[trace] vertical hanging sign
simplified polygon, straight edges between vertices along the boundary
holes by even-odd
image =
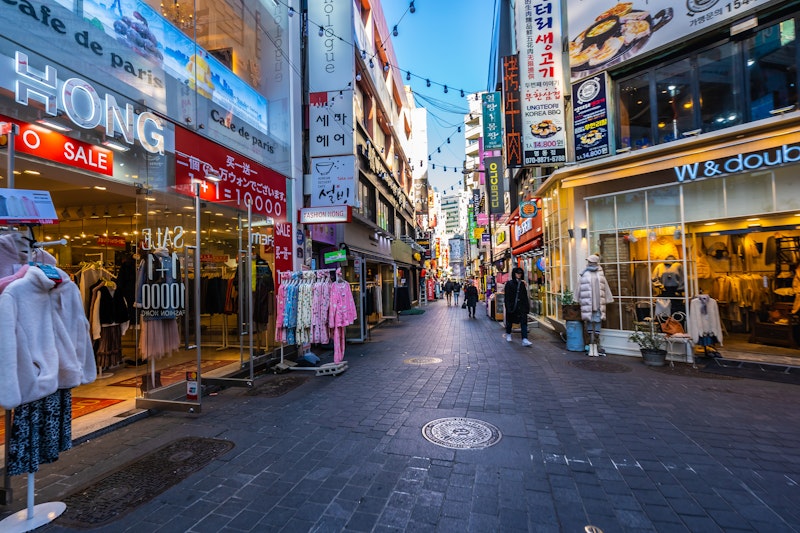
[[[482,101],[482,114],[484,149],[491,150],[498,149],[502,149],[502,127],[501,116],[502,104],[500,92],[489,92],[481,95]]]
[[[517,38],[520,65],[519,78],[523,139],[523,162],[525,166],[540,166],[566,162],[566,138],[564,113],[562,100],[564,79],[561,48],[562,33],[561,22],[561,4],[559,0],[518,0],[516,4]]]
[[[489,214],[503,214],[505,211],[504,198],[505,194],[503,181],[504,177],[503,166],[501,157],[491,157],[484,160],[486,169],[487,185],[487,189],[489,201]]]
[[[522,150],[522,121],[520,103],[519,68],[518,55],[503,56],[503,96],[504,106],[503,110],[505,119],[506,163],[507,167],[519,167],[523,165]]]

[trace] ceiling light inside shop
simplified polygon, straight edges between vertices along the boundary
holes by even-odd
[[[53,130],[61,132],[68,132],[72,129],[62,124],[49,119],[40,119],[35,122],[41,125]]]
[[[105,186],[95,185],[93,188],[97,190],[104,191],[108,189]]]
[[[124,209],[122,205],[121,204],[118,208],[118,211],[117,216],[121,217],[126,216],[125,210]]]
[[[95,209],[93,209],[91,214],[90,217],[92,219],[96,219],[100,218],[99,214],[98,216]]]
[[[24,173],[30,175],[39,176],[40,174],[40,172],[33,170],[25,170]]]
[[[111,216],[109,212],[108,208],[106,208],[103,215],[103,218],[110,218]]]
[[[104,141],[101,144],[113,150],[121,152],[127,152],[129,149],[129,147],[117,142],[113,140],[108,139]]]
[[[712,226],[716,224],[716,222],[707,222],[703,225],[708,226]]]
[[[751,217],[753,218],[748,218],[747,221],[751,222],[760,220],[760,218],[756,217]]]

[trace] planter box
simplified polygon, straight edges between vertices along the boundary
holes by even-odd
[[[666,361],[667,351],[662,349],[658,350],[652,349],[639,349],[642,355],[642,359],[645,365],[650,366],[664,366]]]
[[[562,319],[566,321],[581,321],[581,308],[579,304],[572,304],[570,305],[562,305]]]

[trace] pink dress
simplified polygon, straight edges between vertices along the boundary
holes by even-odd
[[[340,282],[338,281],[331,285],[330,296],[330,302],[328,316],[328,326],[333,329],[334,351],[334,362],[337,363],[343,361],[345,341],[345,331],[347,326],[351,324],[356,320],[357,316],[354,299],[351,291],[350,286],[347,282]]]

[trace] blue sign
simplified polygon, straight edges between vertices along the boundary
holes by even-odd
[[[608,120],[607,84],[606,75],[603,73],[573,84],[572,91],[575,100],[573,112],[575,161],[582,161],[610,155],[610,134]]]

